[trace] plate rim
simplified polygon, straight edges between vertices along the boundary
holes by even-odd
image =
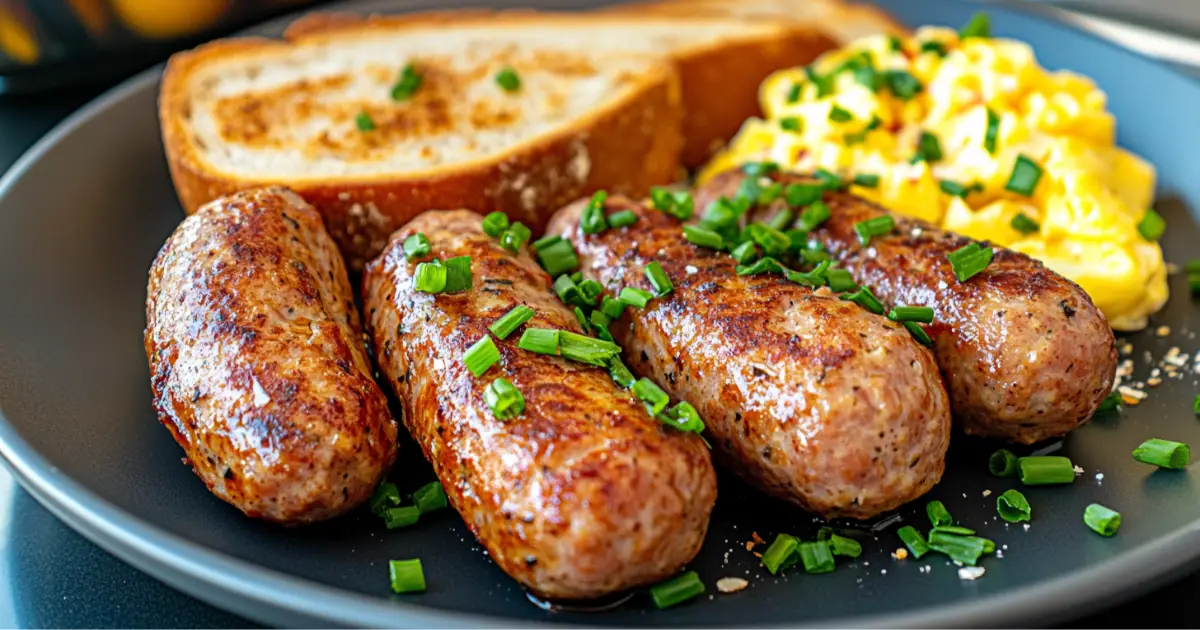
[[[107,501],[58,469],[22,437],[0,407],[0,458],[21,485],[42,505],[79,534],[126,562],[181,591],[236,614],[267,623],[315,622],[348,626],[394,627],[399,622],[427,627],[587,627],[596,626],[490,616],[429,607],[393,596],[391,601],[338,588],[258,565],[186,539]],[[949,604],[896,612],[820,619],[823,627],[953,627],[983,621],[992,626],[1017,626],[1032,620],[1045,624],[1081,616],[1076,609],[1101,600],[1111,607],[1139,595],[1197,565],[1200,554],[1200,521],[1199,517],[1178,530],[1140,548],[1070,573],[1001,593]],[[25,151],[0,179],[0,201],[44,155],[104,111],[116,107],[160,81],[165,62],[135,74],[74,111]],[[963,4],[1015,13],[1078,32],[1097,44],[1151,64],[1195,86],[1200,82],[1165,62],[1120,45],[1080,27],[1048,8],[1008,2],[957,0]],[[283,16],[235,34],[239,36],[293,20],[304,11]],[[329,5],[323,10],[356,10],[353,1]],[[762,627],[811,626],[802,621],[755,625]],[[396,0],[392,6],[401,11],[413,0]]]

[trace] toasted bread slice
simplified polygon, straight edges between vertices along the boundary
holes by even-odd
[[[776,24],[788,24],[821,29],[841,45],[864,36],[880,33],[903,34],[908,30],[883,10],[870,5],[845,3],[840,0],[649,0],[610,7],[605,11],[654,15],[731,17],[755,21],[769,21]]]

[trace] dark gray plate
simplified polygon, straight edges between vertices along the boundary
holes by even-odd
[[[249,520],[211,496],[179,460],[182,454],[153,416],[141,338],[146,271],[155,252],[182,216],[171,188],[159,140],[155,107],[158,71],[152,71],[118,88],[78,113],[42,141],[0,183],[0,431],[0,453],[34,496],[81,533],[133,564],[189,593],[248,617],[276,624],[427,626],[539,623],[630,625],[1000,625],[1044,623],[1117,603],[1184,569],[1200,554],[1200,487],[1192,472],[1156,472],[1131,460],[1130,451],[1145,438],[1160,437],[1200,444],[1200,423],[1190,411],[1197,377],[1163,383],[1143,405],[1093,422],[1069,438],[1062,450],[1087,471],[1072,486],[1026,489],[1036,515],[1030,530],[995,520],[995,496],[1014,484],[987,476],[984,462],[993,445],[955,437],[944,482],[928,497],[942,499],[957,518],[1000,543],[1005,557],[986,559],[983,579],[964,583],[943,559],[897,562],[888,555],[900,545],[892,530],[859,533],[866,554],[830,575],[767,576],[743,545],[755,531],[768,538],[781,530],[811,538],[818,525],[811,517],[725,478],[708,539],[694,566],[710,586],[721,576],[744,576],[751,581],[750,589],[657,612],[641,594],[609,613],[546,612],[530,604],[521,590],[486,558],[455,514],[447,511],[411,530],[387,533],[375,518],[359,513],[319,527],[291,531]],[[1172,226],[1164,243],[1169,261],[1181,262],[1197,252],[1200,231],[1187,208],[1200,208],[1200,118],[1195,115],[1200,86],[1146,59],[1039,17],[994,9],[995,31],[1031,42],[1045,64],[1089,73],[1107,90],[1120,124],[1120,142],[1159,166],[1161,210]],[[1170,325],[1171,335],[1131,334],[1139,376],[1148,374],[1144,351],[1159,359],[1171,345],[1194,354],[1200,321],[1182,277],[1172,278],[1174,297],[1154,323]],[[882,3],[908,23],[964,23],[973,7],[948,0],[894,0]],[[430,589],[423,595],[396,597],[388,591],[387,558],[422,557]],[[1119,536],[1104,540],[1081,523],[1082,508],[1094,500],[1118,509],[1127,517]],[[401,455],[406,480],[432,478],[410,443]],[[901,511],[899,518],[924,526],[920,505]]]

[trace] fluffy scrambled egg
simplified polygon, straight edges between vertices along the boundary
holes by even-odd
[[[1137,229],[1152,201],[1156,174],[1150,163],[1115,146],[1115,119],[1106,109],[1106,95],[1088,78],[1068,72],[1049,72],[1040,67],[1031,48],[1023,42],[987,37],[960,38],[958,31],[926,26],[909,38],[875,35],[829,53],[809,67],[776,72],[761,85],[760,98],[767,120],[751,119],[701,173],[700,180],[747,162],[772,161],[787,169],[809,171],[821,168],[856,179],[851,191],[896,211],[936,223],[947,229],[1026,253],[1084,287],[1115,329],[1134,330],[1145,327],[1147,316],[1161,308],[1168,296],[1165,265],[1159,245]]]

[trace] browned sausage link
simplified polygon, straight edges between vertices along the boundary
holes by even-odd
[[[935,342],[937,358],[949,392],[956,419],[968,433],[1028,444],[1064,435],[1088,419],[1112,387],[1117,360],[1114,336],[1103,315],[1079,286],[1027,256],[998,246],[989,268],[965,282],[958,282],[946,255],[972,241],[911,218],[895,216],[895,228],[890,235],[872,238],[867,248],[860,245],[854,227],[857,222],[885,214],[887,210],[847,193],[827,193],[825,197],[833,216],[813,234],[859,282],[868,285],[886,304],[933,306],[936,322],[926,328]],[[723,174],[697,192],[697,207],[735,191],[743,176],[735,172]],[[806,181],[796,176],[777,175],[785,183]]]
[[[682,237],[679,221],[620,198],[609,201],[608,212],[629,208],[639,214],[636,225],[587,236],[577,228],[582,202],[558,212],[549,231],[571,239],[578,250],[583,271],[616,295],[622,287],[651,288],[643,273],[646,264],[658,260],[675,286],[672,294],[653,300],[645,310],[628,308],[613,330],[635,372],[652,377],[669,392],[697,406],[708,425],[717,455],[735,471],[771,494],[827,517],[867,518],[892,509],[927,492],[943,473],[950,423],[948,403],[932,355],[899,326],[821,290],[816,292],[773,275],[737,276],[731,256],[693,246]]]
[[[395,458],[397,424],[389,414],[385,397],[370,375],[371,369],[344,264],[315,210],[290,191],[279,188],[250,191],[214,201],[186,219],[166,243],[152,265],[148,290],[145,347],[150,363],[155,406],[160,419],[187,453],[188,462],[213,493],[251,516],[288,524],[310,523],[343,513],[366,499]]]
[[[582,332],[572,313],[553,296],[550,280],[525,250],[514,257],[481,231],[481,216],[465,211],[423,213],[394,235],[386,251],[366,268],[363,291],[377,360],[404,405],[406,424],[432,464],[451,502],[493,559],[507,573],[540,596],[582,600],[661,580],[677,571],[699,551],[716,495],[715,474],[708,451],[698,436],[681,433],[654,420],[638,400],[615,385],[606,370],[517,348],[523,329],[496,343],[503,360],[476,379],[461,360],[468,347],[489,333],[488,326],[515,306],[523,303],[538,313],[525,326]],[[406,261],[401,241],[414,233],[424,233],[432,243],[433,257],[471,256],[475,288],[463,293],[432,295],[413,290],[415,262]],[[508,378],[523,394],[526,406],[521,416],[504,422],[495,418],[484,401],[485,388],[497,377]]]

